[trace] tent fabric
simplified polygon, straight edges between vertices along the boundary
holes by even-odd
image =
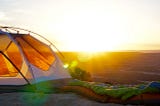
[[[30,63],[34,64],[36,66],[45,71],[46,70],[48,70],[50,66],[53,62],[55,58],[54,57],[51,51],[47,50],[47,48],[45,47],[43,47],[42,43],[41,45],[33,42],[27,41],[28,39],[27,40],[23,37],[21,38],[16,38],[16,39],[19,43],[23,51],[26,56],[26,57]],[[39,51],[40,50],[42,51]]]
[[[1,56],[3,60],[1,61],[3,62],[0,69],[0,76],[3,77],[11,77],[16,76],[18,72],[17,71],[15,68],[16,67],[13,67],[11,63],[3,56]]]
[[[63,68],[63,64],[59,58],[56,54],[51,48],[51,47],[46,44],[38,39],[29,34],[10,33],[6,32],[0,30],[0,85],[22,85],[30,83],[30,84],[35,83],[42,81],[58,79],[65,78],[70,78],[70,76],[67,70]]]
[[[0,77],[14,76],[15,76],[17,72],[15,68],[13,67],[12,66],[10,62],[4,58],[4,56],[0,54],[0,61],[1,65],[0,70]]]
[[[7,36],[3,34],[1,35],[0,36],[0,43],[1,41],[0,50],[3,51],[7,48],[7,47],[11,41],[8,37],[9,36]]]
[[[8,37],[4,37],[4,34],[2,37],[3,40],[1,40],[2,44],[1,42],[1,48],[2,47],[1,50],[5,52],[4,53],[7,57],[11,58],[10,59],[13,63],[14,64],[20,69],[22,64],[22,58],[19,51],[17,46],[10,40],[9,39]],[[3,76],[8,77],[6,76],[10,77],[8,76],[12,77],[17,75],[18,73],[14,66],[3,56],[5,55],[0,54],[0,63],[1,65],[0,70],[0,74],[1,78]],[[6,40],[8,42],[3,42]],[[3,45],[3,48],[2,46]]]

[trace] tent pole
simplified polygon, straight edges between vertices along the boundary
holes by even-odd
[[[65,58],[61,51],[51,42],[46,38],[39,34],[29,30],[21,28],[15,27],[4,26],[0,26],[0,29],[9,29],[17,31],[17,30],[21,30],[26,31],[33,34],[37,35],[45,40],[49,43],[50,43],[50,45],[54,47],[63,58]]]
[[[27,78],[23,75],[16,65],[5,55],[1,50],[0,53],[12,64],[21,75],[30,86],[30,83]]]

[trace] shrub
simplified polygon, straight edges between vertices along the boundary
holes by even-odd
[[[86,81],[92,81],[91,74],[88,72],[78,67],[73,68],[75,69],[70,69],[70,72],[69,70],[71,77],[72,75],[72,78],[81,80]]]

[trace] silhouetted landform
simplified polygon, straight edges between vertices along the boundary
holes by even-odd
[[[101,82],[117,84],[135,84],[146,83],[150,81],[160,81],[160,53],[156,52],[110,52],[100,52],[96,54],[87,54],[79,52],[63,52],[63,55],[66,57],[62,59],[64,62],[65,63],[69,63],[71,64],[75,62],[77,63],[77,67],[79,67],[91,73],[93,80],[93,81],[97,81]]]

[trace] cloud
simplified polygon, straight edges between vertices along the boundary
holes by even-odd
[[[5,16],[4,12],[0,12],[0,18],[4,18]]]
[[[8,17],[7,16],[5,12],[1,12],[0,10],[0,21],[10,21],[12,19]]]

